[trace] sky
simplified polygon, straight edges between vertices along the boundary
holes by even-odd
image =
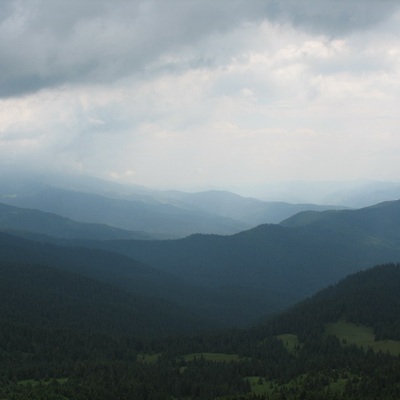
[[[0,0],[0,168],[70,172],[160,188],[241,187],[281,181],[340,181],[364,179],[399,181],[400,149],[400,0],[89,0]]]

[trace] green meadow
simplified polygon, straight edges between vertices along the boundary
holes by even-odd
[[[152,364],[156,363],[161,355],[161,353],[142,353],[138,355],[137,360],[138,361],[143,363]]]
[[[392,355],[400,355],[400,341],[388,340],[375,341],[375,335],[372,328],[343,321],[337,321],[339,322],[326,324],[326,334],[335,335],[342,343],[349,344],[354,344],[367,350],[369,347],[376,352],[382,351],[383,352],[388,352]]]
[[[298,336],[293,334],[282,334],[277,336],[278,339],[282,341],[283,344],[288,351],[288,352],[292,354],[296,354],[299,348],[300,344],[298,338]]]
[[[271,393],[273,389],[277,388],[280,386],[275,383],[257,376],[252,376],[246,378],[250,384],[251,390],[251,392],[257,395],[262,395]]]

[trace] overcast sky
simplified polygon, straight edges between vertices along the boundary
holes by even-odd
[[[156,187],[238,187],[274,181],[313,180],[348,180],[361,179],[400,180],[400,0],[189,0],[0,0],[0,166],[15,168],[22,166],[80,173]]]

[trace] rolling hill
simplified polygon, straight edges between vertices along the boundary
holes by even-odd
[[[358,210],[309,211],[297,214],[278,225],[266,224],[231,235],[199,234],[176,240],[125,240],[126,232],[106,226],[82,224],[54,215],[33,210],[11,208],[5,205],[1,208],[4,224],[9,223],[29,240],[19,241],[14,237],[3,235],[0,241],[4,261],[23,263],[34,263],[53,266],[112,284],[140,295],[150,295],[194,310],[200,317],[212,319],[214,326],[244,325],[252,323],[263,316],[283,309],[353,272],[384,262],[397,262],[400,258],[399,228],[400,222],[400,202],[388,202]],[[164,231],[158,224],[163,220],[167,224],[182,221],[179,229],[190,224],[195,214],[205,227],[217,212],[223,212],[229,199],[233,205],[230,213],[242,206],[248,211],[255,200],[250,198],[246,207],[242,199],[228,193],[213,192],[192,194],[189,207],[205,208],[209,211],[189,209],[182,214],[182,205],[161,204],[153,198],[147,201],[133,201],[33,184],[20,195],[6,197],[11,202],[29,202],[36,206],[63,209],[81,218],[118,218],[126,223],[131,219],[137,224],[146,226],[153,216],[154,230]],[[124,240],[109,240],[113,235],[122,235]],[[80,235],[87,239],[93,239],[98,235],[100,240],[82,240]],[[221,227],[221,218],[212,223]],[[143,188],[141,195],[150,196]],[[59,243],[58,247],[45,242]],[[194,222],[190,229],[199,225]]]
[[[7,231],[22,235],[26,234],[41,235],[45,235],[61,239],[83,239],[100,240],[123,239],[136,239],[149,240],[154,238],[143,233],[130,231],[116,228],[102,224],[97,224],[81,223],[58,215],[37,210],[15,207],[0,203],[0,231]]]
[[[325,331],[328,323],[336,323],[340,321],[366,326],[373,329],[376,340],[395,340],[400,341],[400,264],[384,264],[362,271],[347,276],[339,282],[320,291],[311,297],[297,304],[287,311],[267,322],[261,329],[269,328],[273,334],[292,333],[300,336],[302,342],[306,341]]]
[[[261,325],[245,330],[236,330],[192,336],[138,338],[135,334],[141,321],[151,321],[151,315],[156,316],[152,331],[172,332],[179,320],[171,321],[167,306],[154,302],[148,309],[147,302],[109,286],[65,272],[41,266],[0,263],[0,316],[2,323],[0,334],[0,394],[2,398],[25,399],[108,399],[191,398],[201,400],[285,400],[314,399],[343,400],[365,399],[393,400],[399,395],[400,363],[395,346],[400,350],[400,264],[382,265],[347,277],[335,285],[325,289],[282,314],[274,316]],[[160,316],[154,310],[162,310]]]
[[[152,198],[144,200],[134,200],[118,199],[85,192],[67,190],[49,186],[39,185],[25,192],[9,193],[2,193],[0,198],[1,202],[18,207],[34,209],[52,213],[81,222],[103,224],[126,230],[145,232],[151,235],[164,235],[164,237],[180,237],[195,233],[209,233],[230,234],[249,228],[248,224],[228,218],[214,215],[199,210],[195,211],[182,207],[161,202]]]
[[[367,234],[377,238],[379,237],[398,242],[400,239],[400,231],[398,227],[398,222],[400,219],[400,200],[395,201],[388,201],[353,211],[343,210],[327,211],[318,213],[311,211],[300,213],[282,222],[281,225],[287,227],[315,229],[339,229],[342,231],[354,231],[358,230],[361,234]]]
[[[208,329],[212,329],[252,322],[255,314],[249,311],[247,302],[242,302],[236,292],[224,291],[186,281],[182,277],[165,272],[131,258],[114,252],[86,247],[65,245],[70,242],[63,241],[64,245],[57,245],[39,241],[34,241],[4,233],[0,233],[0,261],[8,263],[29,264],[43,265],[67,272],[77,274],[104,283],[108,284],[139,296],[160,301],[165,301],[185,310],[190,314],[203,321],[202,325]],[[260,310],[256,310],[256,315],[260,315]]]
[[[114,335],[130,335],[136,337],[156,337],[168,335],[198,332],[202,326],[207,326],[206,321],[195,317],[192,312],[163,301],[146,296],[135,295],[112,285],[77,274],[51,267],[38,265],[0,262],[0,317],[4,335],[6,330],[6,326],[11,324],[21,329],[36,330],[70,330],[84,333],[93,332]]]
[[[320,211],[334,209],[343,209],[343,206],[307,204],[293,204],[285,202],[271,201],[264,201],[253,198],[245,197],[226,191],[211,190],[203,192],[189,193],[174,191],[162,192],[157,195],[168,201],[179,201],[182,205],[224,217],[235,219],[252,226],[269,223],[279,223],[285,219],[300,212],[309,210]]]
[[[342,206],[317,205],[313,204],[293,204],[282,202],[268,202],[241,196],[230,192],[214,190],[192,193],[177,191],[161,191],[133,185],[128,185],[82,176],[56,176],[51,175],[14,176],[0,173],[0,202],[11,205],[54,213],[81,222],[105,224],[127,230],[151,233],[152,238],[175,238],[197,233],[232,234],[265,223],[277,223],[301,211],[312,210],[342,209]]]
[[[306,213],[293,217],[293,221],[304,216],[312,216],[317,219],[329,216],[331,222],[291,224],[287,221],[280,225],[264,225],[230,236],[206,235],[193,235],[184,239],[161,241],[131,241],[85,242],[85,245],[106,249],[124,254],[151,265],[158,269],[180,277],[193,284],[215,289],[230,296],[240,298],[242,303],[247,305],[250,314],[254,317],[262,315],[262,309],[266,313],[282,309],[353,272],[370,267],[376,264],[400,260],[400,247],[397,239],[400,227],[399,202],[381,204],[371,208],[352,211],[328,211],[320,213]],[[359,219],[359,225],[351,223]],[[342,219],[343,215],[347,218],[345,223]]]

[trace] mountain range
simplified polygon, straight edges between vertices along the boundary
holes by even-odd
[[[0,229],[5,232],[10,232],[15,234],[31,236],[36,238],[42,235],[46,235],[51,238],[66,239],[89,239],[96,240],[119,239],[143,239],[141,240],[154,239],[149,235],[144,233],[134,232],[113,227],[105,224],[85,223],[75,221],[55,214],[32,209],[16,207],[0,203]]]
[[[80,222],[106,225],[125,230],[133,231],[137,235],[155,239],[184,237],[196,233],[210,233],[226,235],[242,231],[263,223],[277,223],[301,211],[310,210],[342,209],[342,206],[303,204],[292,204],[281,202],[265,202],[257,199],[247,198],[229,192],[219,191],[212,191],[193,193],[187,193],[176,191],[158,191],[136,186],[130,186],[89,178],[72,179],[67,177],[56,180],[41,176],[25,177],[11,177],[2,175],[0,179],[0,203],[22,208],[34,209],[54,214]]]
[[[400,201],[392,201],[356,210],[301,211],[278,224],[265,224],[230,235],[196,234],[180,239],[156,240],[149,234],[115,228],[110,225],[80,222],[48,212],[6,205],[0,206],[0,229],[13,236],[3,234],[0,238],[4,261],[52,266],[111,284],[135,294],[165,300],[194,313],[197,318],[205,320],[215,327],[251,324],[264,316],[281,310],[333,283],[351,273],[384,262],[395,262],[400,259]],[[3,198],[21,205],[31,204],[43,209],[50,208],[67,210],[79,220],[87,209],[87,219],[100,217],[104,220],[125,216],[125,221],[138,219],[133,211],[138,203],[149,210],[154,206],[158,213],[141,213],[143,225],[150,216],[156,224],[160,223],[160,192],[157,199],[142,187],[138,196],[147,196],[147,202],[128,200],[133,194],[126,191],[112,197],[36,184],[24,185],[24,192],[13,183],[3,188]],[[256,204],[265,208],[264,203],[223,192],[214,192],[191,194],[176,192],[164,192],[163,197],[185,206],[189,214],[195,209],[198,216],[224,214],[221,218],[227,218],[241,208],[243,215],[252,211],[258,212]],[[190,219],[180,219],[181,213],[170,210],[183,209],[170,204],[164,205],[166,221],[180,220],[187,224]]]
[[[5,181],[1,187],[0,222],[0,398],[27,399],[158,399],[173,398],[206,400],[284,400],[327,398],[333,400],[376,399],[387,400],[399,397],[400,311],[400,200],[388,201],[357,209],[301,204],[269,203],[220,191],[189,193],[174,191],[159,191],[83,179],[77,182]],[[276,223],[258,223],[276,217]]]
[[[394,201],[354,211],[346,210],[302,213],[277,225],[267,224],[230,236],[208,235],[193,235],[184,239],[160,241],[113,240],[105,242],[87,241],[80,244],[120,253],[150,265],[158,269],[179,277],[192,284],[212,289],[241,300],[241,304],[248,306],[248,317],[255,318],[260,317],[264,313],[273,312],[282,309],[353,272],[366,268],[381,262],[396,262],[400,257],[400,245],[398,240],[400,217],[399,213],[400,201]]]

